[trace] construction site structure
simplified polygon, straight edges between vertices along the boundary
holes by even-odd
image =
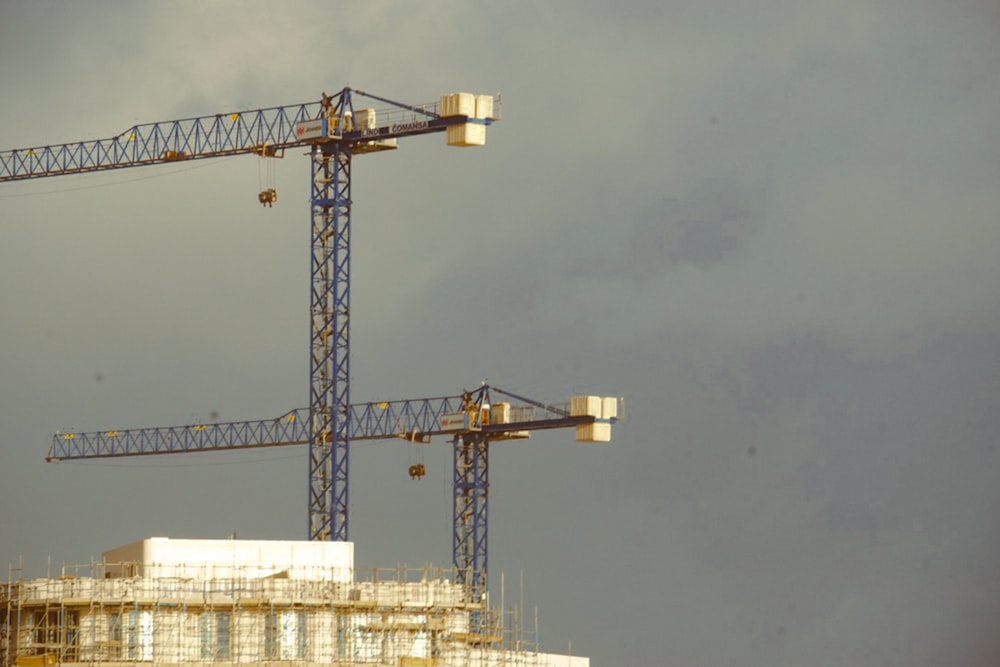
[[[251,540],[195,540],[154,537],[104,552],[101,561],[78,567],[61,567],[57,576],[24,579],[11,566],[6,583],[0,583],[0,667],[54,667],[60,664],[117,667],[203,665],[266,665],[273,667],[370,665],[390,667],[590,667],[588,658],[538,652],[537,629],[526,631],[519,608],[489,608],[486,601],[456,580],[454,571],[430,567],[356,570],[352,542]]]

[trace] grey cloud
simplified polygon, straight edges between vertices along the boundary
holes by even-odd
[[[348,84],[404,101],[425,102],[451,90],[503,91],[504,115],[482,150],[457,151],[432,138],[408,140],[395,153],[358,157],[353,174],[352,396],[360,401],[442,394],[483,380],[549,401],[584,392],[625,394],[627,418],[607,447],[583,445],[562,432],[496,447],[491,460],[491,568],[511,582],[524,570],[528,606],[540,606],[542,648],[591,655],[595,664],[814,664],[996,665],[997,459],[998,229],[996,108],[1000,108],[996,3],[765,3],[757,5],[632,3],[358,3],[75,5],[13,2],[0,7],[0,148],[110,135],[135,122],[299,102]],[[0,561],[80,560],[151,533],[298,538],[305,525],[305,462],[281,451],[187,462],[162,459],[135,467],[46,465],[42,461],[52,429],[166,425],[218,414],[227,419],[272,417],[308,401],[308,160],[297,153],[275,164],[279,205],[265,211],[256,203],[260,166],[255,160],[208,161],[198,170],[139,170],[0,186],[0,497],[5,507]],[[396,442],[356,448],[352,462],[353,528],[363,566],[449,559],[448,445],[436,441],[425,452],[429,479],[414,485],[404,476],[410,450]]]

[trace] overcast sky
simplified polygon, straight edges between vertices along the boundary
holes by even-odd
[[[607,445],[574,443],[571,432],[552,432],[492,448],[490,572],[494,597],[503,571],[510,599],[538,608],[542,649],[590,656],[595,665],[1000,665],[1000,289],[1000,6],[994,0],[942,2],[469,2],[3,2],[0,6],[0,150],[112,136],[134,124],[310,101],[348,85],[405,102],[422,104],[450,91],[503,92],[503,120],[489,129],[485,149],[448,149],[441,134],[401,141],[399,151],[358,157],[353,168],[352,401],[449,395],[483,381],[549,402],[584,393],[625,396],[628,416]],[[43,463],[51,433],[275,417],[308,402],[309,159],[294,151],[274,164],[275,208],[257,204],[270,167],[246,157],[1,185],[0,206],[0,564],[23,561],[27,575],[44,574],[45,562],[87,562],[107,549],[150,536],[300,539],[306,535],[307,458],[305,448],[54,465]],[[351,531],[360,567],[450,562],[450,452],[446,442],[423,448],[394,442],[359,445],[351,458]],[[425,480],[411,482],[405,469],[417,459],[428,466]]]

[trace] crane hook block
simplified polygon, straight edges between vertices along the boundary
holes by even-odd
[[[420,463],[409,466],[408,471],[411,479],[419,479],[424,477],[426,473],[424,464]]]
[[[258,200],[262,205],[270,207],[277,201],[277,196],[275,188],[270,188],[260,192],[258,196]]]

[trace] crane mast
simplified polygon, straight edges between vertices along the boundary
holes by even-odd
[[[351,440],[393,438],[427,443],[434,434],[451,437],[454,454],[453,557],[458,577],[477,598],[486,591],[488,550],[488,456],[491,441],[528,437],[529,431],[576,427],[577,441],[606,442],[619,413],[616,398],[576,397],[567,405],[545,404],[484,385],[476,391],[446,397],[351,405],[349,388],[350,362],[351,178],[354,155],[395,149],[399,138],[445,131],[449,146],[484,146],[486,128],[499,119],[500,97],[454,93],[440,97],[440,102],[414,106],[346,87],[337,94],[313,102],[137,125],[109,138],[0,151],[0,182],[14,181],[244,154],[280,158],[288,148],[309,147],[310,165],[310,385],[308,406],[269,420],[79,433],[57,433],[53,438],[47,461],[309,444],[308,539],[347,541],[349,534],[349,457]],[[366,98],[389,105],[387,109],[355,108],[356,98]],[[260,202],[270,206],[277,198],[273,190],[260,193]],[[494,404],[491,391],[506,400]]]
[[[311,198],[312,238],[310,306],[310,368],[309,419],[310,423],[308,539],[346,541],[348,537],[348,490],[349,438],[347,417],[349,401],[351,177],[352,155],[349,145],[332,142],[313,145],[311,152]],[[344,94],[332,110],[324,96],[325,116],[342,122],[351,98]]]

